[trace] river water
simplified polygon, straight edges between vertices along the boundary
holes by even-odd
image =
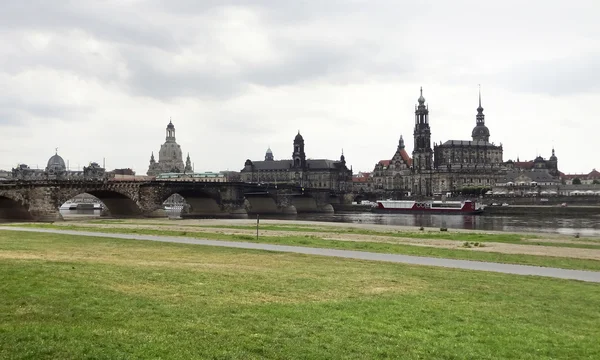
[[[580,234],[582,236],[600,236],[600,216],[576,217],[559,217],[530,215],[508,216],[481,215],[477,216],[471,215],[407,214],[392,214],[349,212],[342,212],[333,214],[314,213],[283,216],[260,215],[260,219],[273,219],[336,222],[393,225],[423,227],[488,230],[497,231],[550,233],[570,235]],[[99,217],[101,211],[87,210],[60,210],[65,220]],[[168,213],[171,217],[178,214]]]

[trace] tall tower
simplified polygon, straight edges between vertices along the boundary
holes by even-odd
[[[188,152],[187,156],[184,171],[184,173],[189,173],[193,172],[193,169],[190,157]]]
[[[306,162],[306,158],[304,148],[304,141],[302,136],[299,131],[294,140],[294,150],[292,155],[293,163],[294,168],[305,168]]]
[[[166,141],[169,142],[176,142],[175,135],[175,128],[173,124],[172,123],[171,118],[170,121],[166,129]]]
[[[549,172],[552,176],[557,177],[560,175],[558,169],[558,164],[557,166],[558,160],[556,155],[555,154],[555,150],[553,146],[551,156],[547,162],[547,167],[549,171]]]
[[[422,86],[420,92],[420,96],[418,99],[418,104],[415,108],[415,126],[414,130],[413,167],[413,171],[416,173],[421,173],[427,170],[432,170],[432,163],[433,153],[430,140],[431,136],[429,121],[429,117],[428,106],[425,105],[425,99],[423,96]]]
[[[472,132],[472,137],[473,141],[480,141],[489,142],[490,133],[488,128],[485,125],[485,117],[483,113],[483,109],[481,103],[481,92],[479,88],[479,105],[477,109],[476,121],[476,125]]]

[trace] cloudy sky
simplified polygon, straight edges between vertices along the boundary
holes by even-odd
[[[56,147],[72,169],[105,159],[107,169],[129,167],[144,175],[152,151],[157,153],[165,136],[165,127],[172,117],[183,152],[190,153],[196,171],[241,170],[246,159],[262,159],[269,145],[278,159],[291,157],[293,139],[299,129],[304,138],[308,158],[339,158],[342,149],[354,171],[370,171],[378,160],[391,158],[402,133],[411,152],[414,109],[421,85],[430,110],[432,141],[469,139],[475,120],[479,83],[492,142],[504,145],[504,159],[532,159],[538,154],[548,158],[554,145],[562,172],[587,172],[600,165],[597,141],[600,135],[600,0],[473,1],[333,0],[298,1],[284,0],[229,1],[205,0],[117,0],[89,1],[3,0],[0,13],[0,169],[9,169],[20,162],[43,168]]]

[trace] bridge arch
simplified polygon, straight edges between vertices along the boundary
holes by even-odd
[[[16,220],[29,221],[33,220],[33,218],[29,211],[28,206],[17,200],[5,194],[0,194],[0,221],[5,220]]]
[[[200,188],[175,188],[167,192],[165,192],[160,203],[164,203],[168,200],[172,199],[173,195],[179,195],[184,201],[184,210],[181,215],[192,216],[211,216],[222,215],[223,211],[221,197],[213,192]],[[166,206],[171,205],[167,203]]]
[[[96,189],[73,189],[75,190],[63,193],[63,195],[59,200],[58,208],[59,208],[69,200],[74,198],[78,195],[87,194],[91,195],[100,200],[105,207],[103,210],[105,214],[109,214],[115,217],[132,217],[142,215],[142,210],[135,200],[132,199],[130,195],[116,190]]]

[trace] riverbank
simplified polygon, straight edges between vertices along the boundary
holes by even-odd
[[[555,234],[534,234],[460,230],[451,229],[441,232],[439,228],[420,228],[401,226],[350,223],[330,223],[314,221],[274,220],[261,220],[257,227],[256,220],[242,219],[169,220],[165,219],[134,219],[130,220],[98,220],[67,222],[61,222],[53,224],[24,224],[16,226],[56,229],[164,236],[189,236],[201,239],[244,241],[274,244],[355,250],[457,259],[473,260],[600,271],[600,238],[577,238]]]
[[[2,286],[0,333],[4,335],[0,358],[70,359],[89,358],[164,358],[291,359],[300,357],[313,359],[444,358],[509,359],[540,358],[569,359],[592,358],[600,351],[600,319],[596,307],[600,299],[600,288],[596,284],[565,280],[484,272],[231,248],[71,235],[0,231],[0,272],[5,275]]]

